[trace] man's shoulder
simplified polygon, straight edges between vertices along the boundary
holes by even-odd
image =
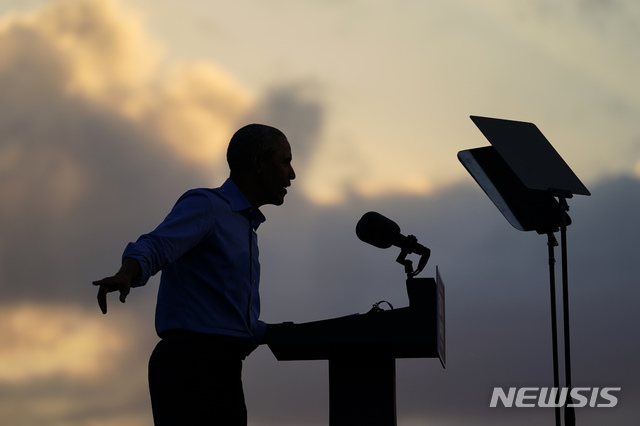
[[[199,205],[206,205],[215,209],[229,209],[234,212],[244,211],[251,208],[251,206],[246,198],[240,190],[231,179],[227,179],[221,187],[213,188],[194,188],[184,193],[180,198],[176,204],[179,204],[187,199],[191,203]]]
[[[214,206],[220,206],[229,205],[229,201],[225,195],[221,188],[194,188],[185,192],[178,200],[176,204],[178,204],[187,200],[193,203],[204,204]]]
[[[182,196],[183,197],[189,196],[198,195],[206,197],[220,197],[220,195],[224,196],[224,194],[220,194],[223,192],[220,187],[216,188],[195,188],[187,190]]]

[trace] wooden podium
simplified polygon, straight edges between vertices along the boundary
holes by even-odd
[[[279,324],[270,329],[267,344],[279,361],[305,360],[329,360],[330,426],[396,426],[395,358],[439,358],[444,368],[446,366],[444,285],[437,270],[436,278],[407,278],[409,306],[385,311],[373,310],[368,313],[299,324],[291,323]]]

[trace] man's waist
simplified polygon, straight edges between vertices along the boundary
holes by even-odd
[[[213,334],[197,332],[185,330],[174,329],[164,331],[159,334],[160,339],[181,342],[198,345],[207,348],[216,350],[233,355],[239,354],[244,358],[250,349],[252,344],[251,339],[228,335],[220,334]]]

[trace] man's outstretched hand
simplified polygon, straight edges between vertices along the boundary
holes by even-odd
[[[109,277],[93,282],[93,285],[99,286],[97,298],[99,306],[103,314],[107,314],[107,294],[111,292],[118,291],[121,293],[119,298],[122,303],[125,303],[126,298],[130,291],[130,283],[126,278],[116,275],[115,276]]]
[[[104,278],[93,282],[93,285],[99,286],[97,297],[99,306],[103,314],[107,314],[107,294],[111,292],[119,291],[120,294],[119,299],[124,304],[130,291],[132,280],[140,275],[141,268],[137,260],[130,258],[126,258],[123,263],[119,271],[113,276]]]

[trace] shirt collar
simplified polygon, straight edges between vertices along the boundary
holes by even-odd
[[[231,210],[235,212],[243,211],[247,211],[253,227],[255,229],[267,219],[265,217],[260,210],[253,207],[246,198],[242,192],[232,180],[228,178],[221,187],[222,190],[229,201]]]

